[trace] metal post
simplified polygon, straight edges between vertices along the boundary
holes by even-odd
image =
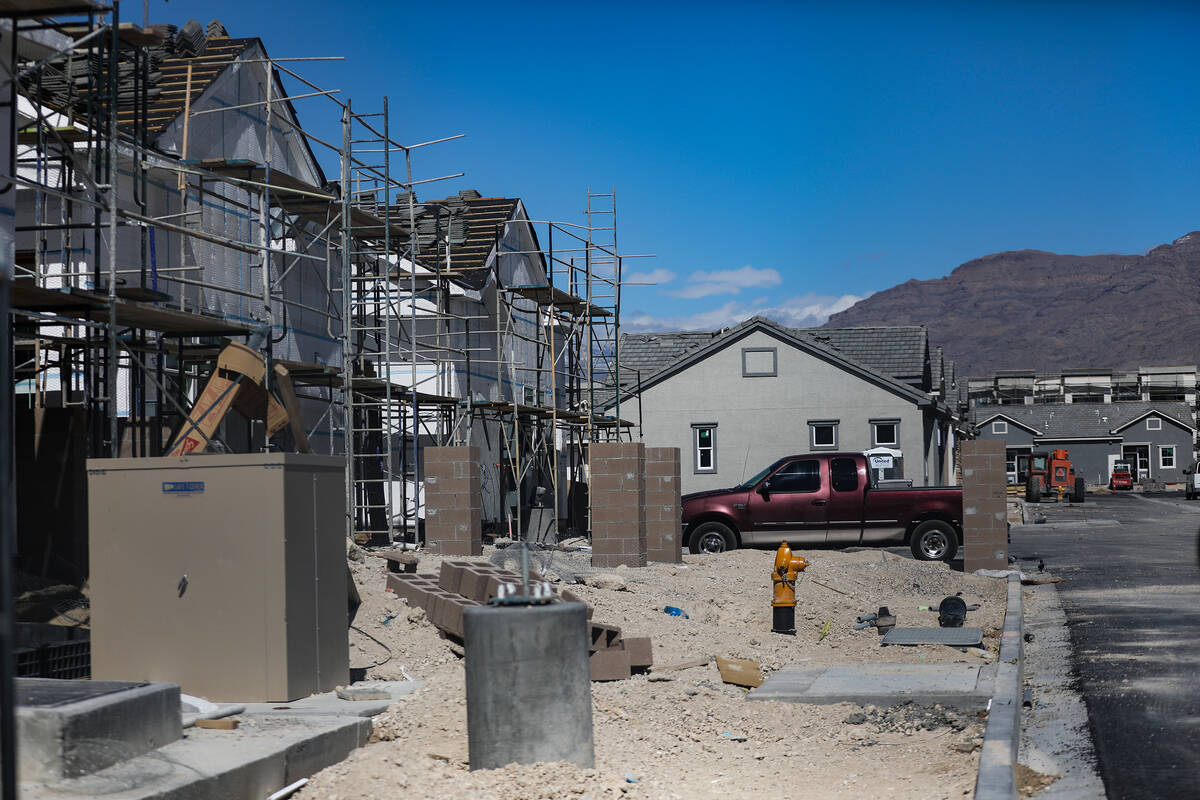
[[[406,148],[404,152],[405,156],[410,242],[409,250],[410,262],[410,312],[411,326],[409,339],[412,346],[411,375],[412,429],[413,433],[412,450],[413,494],[413,520],[414,532],[418,528],[421,503],[420,490],[419,434],[420,418],[417,385],[417,296],[416,275],[418,240],[415,219],[414,191],[412,177],[411,150]],[[389,139],[384,146],[385,150],[390,149],[391,145]]]

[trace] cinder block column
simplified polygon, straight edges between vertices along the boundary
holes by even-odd
[[[624,564],[631,567],[644,567],[647,562],[647,535],[645,509],[645,447],[641,442],[592,443],[589,457],[592,548],[592,566],[608,568]]]
[[[656,562],[679,563],[682,559],[682,515],[680,482],[681,458],[680,449],[671,447],[645,448],[646,537],[648,561]]]
[[[455,446],[451,447],[427,447],[423,449],[424,462],[426,519],[425,529],[426,547],[444,555],[463,556],[478,556],[482,554],[481,515],[481,475],[479,467],[479,449],[475,446]]]
[[[969,573],[979,569],[1008,569],[1006,478],[1005,480],[1005,448],[1003,440],[968,440],[961,443],[963,492],[964,558],[964,571]]]

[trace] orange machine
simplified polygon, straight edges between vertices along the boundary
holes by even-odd
[[[181,456],[204,451],[222,419],[234,408],[248,418],[265,417],[268,439],[290,423],[299,452],[312,453],[300,416],[298,404],[287,368],[278,363],[274,365],[273,374],[280,400],[265,388],[264,383],[267,371],[264,356],[249,347],[235,342],[226,346],[218,356],[216,365],[205,387],[167,452],[167,456]]]
[[[1062,500],[1065,496],[1071,502],[1083,503],[1085,495],[1085,483],[1083,477],[1077,477],[1069,459],[1069,455],[1067,449],[1056,449],[1050,452],[1035,452],[1030,455],[1029,466],[1026,488],[1026,499],[1030,502],[1040,502],[1044,499]]]
[[[773,632],[795,635],[795,586],[799,573],[807,567],[809,562],[802,557],[792,555],[789,544],[784,540],[778,548],[772,574],[773,588]]]

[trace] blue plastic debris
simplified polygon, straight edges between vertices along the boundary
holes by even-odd
[[[671,606],[665,606],[664,611],[667,615],[677,616],[681,616],[686,619],[690,619],[689,615],[679,608]]]

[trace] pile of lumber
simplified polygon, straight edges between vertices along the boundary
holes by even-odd
[[[405,599],[410,607],[424,609],[430,622],[445,633],[459,639],[463,639],[463,613],[466,608],[485,604],[501,595],[501,586],[505,584],[521,585],[521,577],[514,572],[497,567],[487,562],[445,560],[438,574],[422,574],[414,572],[391,573],[387,575],[386,589]],[[593,609],[587,605],[589,652],[591,679],[595,681],[622,680],[634,672],[646,671],[652,664],[652,650],[650,637],[624,637],[619,627],[592,621]],[[554,590],[554,602],[583,602],[580,598],[568,590]]]

